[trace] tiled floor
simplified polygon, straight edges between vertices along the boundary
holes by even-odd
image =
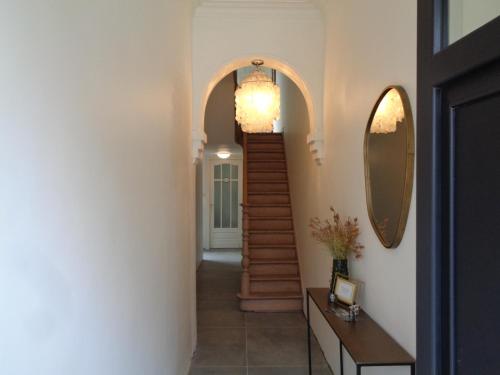
[[[240,288],[241,259],[239,250],[212,250],[204,254],[204,260],[197,273],[198,316],[198,347],[192,362],[191,375],[308,375],[307,362],[307,327],[303,313],[244,313],[240,311],[236,294]],[[315,339],[313,345],[313,375],[332,375]]]

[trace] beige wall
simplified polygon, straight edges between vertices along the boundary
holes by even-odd
[[[234,104],[234,82],[232,73],[221,80],[214,88],[208,100],[205,115],[205,131],[207,135],[207,144],[206,148],[209,153],[215,151],[221,147],[236,151],[241,153],[241,147],[234,142],[235,111]]]
[[[307,132],[305,112],[297,112],[298,104],[292,104],[293,111],[289,121],[283,120],[289,165],[295,226],[299,250],[300,263],[304,287],[327,286],[331,270],[331,256],[311,239],[308,228],[309,218],[315,216],[326,217],[329,213],[328,206],[333,205],[343,215],[358,216],[362,230],[361,241],[365,246],[363,260],[350,260],[350,269],[353,277],[365,281],[360,296],[360,303],[396,340],[412,354],[416,353],[416,241],[415,188],[405,235],[398,249],[387,250],[380,243],[370,224],[366,206],[363,157],[363,142],[365,129],[372,107],[384,88],[391,84],[400,84],[407,90],[414,112],[416,104],[416,1],[384,0],[373,2],[335,0],[325,4],[326,36],[325,89],[325,159],[322,166],[315,165],[304,142]],[[291,101],[301,102],[296,91]]]
[[[190,2],[185,0],[21,1],[0,2],[0,135],[0,373],[12,375],[138,375],[186,375],[193,347],[194,327],[194,174],[190,152],[190,66]]]

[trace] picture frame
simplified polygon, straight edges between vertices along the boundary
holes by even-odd
[[[337,300],[349,306],[355,304],[356,297],[358,288],[357,284],[353,282],[339,274],[335,279],[334,293]]]
[[[341,273],[339,272],[335,272],[333,276],[332,286],[332,290],[335,291],[335,287],[337,282],[337,279],[340,278],[347,280],[349,280],[349,276]]]

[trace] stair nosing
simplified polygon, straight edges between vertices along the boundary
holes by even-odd
[[[283,180],[271,180],[261,179],[263,180],[252,181],[248,180],[248,184],[255,183],[288,183],[288,181],[287,179]]]
[[[277,234],[278,233],[282,233],[286,232],[287,234],[292,233],[290,234],[294,234],[294,230],[292,229],[258,229],[254,230],[248,230],[249,233],[262,233],[266,234],[273,233]]]
[[[265,163],[274,162],[286,162],[286,159],[264,159],[248,160],[247,158],[247,162],[249,163],[252,162],[259,162],[257,163],[263,162],[261,163],[267,162]]]
[[[258,275],[250,275],[250,280],[253,281],[300,281],[300,276],[298,275],[287,274],[279,275],[281,274],[270,275],[260,274]]]
[[[252,173],[287,173],[287,170],[285,169],[254,169],[250,171],[247,172]]]
[[[239,298],[242,299],[254,300],[257,299],[300,299],[304,298],[302,292],[293,292],[295,293],[287,292],[253,292],[255,293],[250,293],[246,296],[239,295]]]
[[[250,260],[250,264],[298,264],[298,259],[296,258],[254,258],[250,257],[249,260]]]
[[[253,192],[248,192],[249,195],[287,195],[290,193],[286,192],[281,192],[263,191],[262,192],[256,191],[251,191]]]
[[[246,206],[257,207],[289,207],[292,205],[289,203],[247,203]]]
[[[278,249],[291,248],[296,249],[296,245],[288,244],[271,244],[267,245],[263,244],[249,244],[249,248],[252,249]]]

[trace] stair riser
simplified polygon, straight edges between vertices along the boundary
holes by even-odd
[[[250,257],[253,259],[288,259],[296,257],[296,253],[294,249],[288,249],[266,248],[260,248],[256,249],[250,248]]]
[[[279,142],[274,142],[272,143],[252,143],[248,144],[248,151],[255,152],[259,152],[264,151],[262,152],[271,151],[278,151],[282,152],[284,151],[284,147],[283,143]]]
[[[256,160],[283,160],[284,158],[284,153],[280,152],[264,152],[258,151],[260,152],[248,152],[247,156],[249,161]]]
[[[273,142],[283,142],[283,139],[282,134],[275,133],[277,134],[267,134],[263,135],[257,134],[248,134],[247,137],[248,143],[253,143],[268,142],[266,143]]]
[[[249,270],[251,275],[298,275],[298,268],[297,264],[250,264]]]
[[[285,281],[281,280],[279,281],[251,281],[250,287],[251,293],[266,292],[301,292],[301,286],[299,281],[289,280]]]
[[[294,236],[291,234],[278,234],[274,233],[266,234],[259,234],[251,233],[249,237],[249,244],[252,245],[294,245]]]
[[[289,196],[287,194],[267,195],[253,195],[253,194],[248,196],[248,202],[251,204],[289,204],[290,202]]]
[[[292,219],[274,220],[269,220],[261,219],[255,220],[251,219],[249,225],[249,230],[293,230]]]
[[[271,184],[267,183],[259,183],[249,182],[248,185],[248,191],[251,192],[288,192],[288,184],[286,183],[275,183]]]
[[[248,180],[249,182],[253,182],[256,180],[287,180],[287,174],[284,172],[276,172],[272,171],[266,172],[254,172],[250,171],[249,173],[248,171]]]
[[[261,162],[262,163],[256,162],[252,163],[251,161],[248,161],[248,171],[257,170],[282,170],[286,169],[286,163],[281,161],[275,161],[265,162],[267,163]]]
[[[248,210],[249,216],[253,218],[258,217],[291,217],[291,211],[290,207],[249,207]]]
[[[276,312],[299,311],[303,311],[302,303],[302,299],[277,299],[275,300],[241,300],[240,305],[240,309],[243,311],[266,312]]]

